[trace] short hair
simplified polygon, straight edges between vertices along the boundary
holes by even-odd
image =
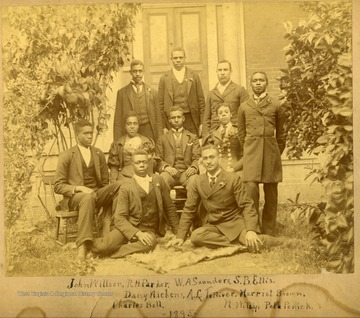
[[[173,48],[171,51],[171,57],[173,57],[173,52],[179,52],[179,51],[184,53],[184,57],[186,57],[186,55],[185,50],[181,47],[178,46],[178,47]]]
[[[217,113],[220,107],[226,107],[230,109],[230,113],[231,111],[231,107],[229,103],[223,102],[224,103],[219,103],[216,107],[216,113]]]
[[[80,130],[84,127],[89,127],[93,128],[93,124],[89,121],[85,119],[81,119],[75,123],[74,126],[74,130],[76,134],[78,134]]]
[[[143,149],[139,149],[135,150],[132,154],[131,159],[132,157],[132,162],[133,160],[133,158],[137,155],[143,155],[149,157],[149,155],[147,151]]]
[[[169,115],[171,112],[180,111],[183,115],[184,113],[184,111],[182,107],[178,106],[171,106],[169,110]]]
[[[256,74],[261,74],[265,76],[266,83],[268,84],[268,78],[266,73],[262,71],[255,71],[257,72],[253,72],[250,79],[250,82],[252,82],[253,76]]]
[[[140,60],[135,59],[131,61],[130,66],[130,70],[132,70],[132,67],[138,65],[140,65],[144,67],[144,63]]]
[[[124,124],[126,124],[126,122],[128,119],[128,118],[132,117],[136,117],[138,122],[139,123],[140,123],[139,118],[136,112],[134,111],[127,111],[129,112],[125,113],[124,118]]]
[[[218,60],[217,66],[221,63],[228,63],[230,68],[230,70],[232,70],[232,66],[230,62],[230,61],[224,59],[219,61]]]
[[[202,147],[201,152],[203,152],[205,150],[209,150],[211,149],[216,150],[216,151],[219,156],[219,150],[217,146],[213,144],[206,144],[206,145]]]

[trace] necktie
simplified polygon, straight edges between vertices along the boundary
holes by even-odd
[[[225,139],[224,138],[226,134],[226,126],[223,126],[222,128],[221,135],[221,139]]]
[[[174,131],[174,132],[177,138],[179,138],[181,133],[177,130]]]
[[[210,184],[210,186],[212,189],[215,184],[216,182],[216,177],[210,177],[211,181]]]
[[[135,84],[137,91],[138,95],[141,91],[142,84],[140,83],[136,83],[136,86]]]

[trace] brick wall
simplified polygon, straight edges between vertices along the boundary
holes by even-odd
[[[249,86],[250,77],[253,72],[261,70],[267,73],[269,80],[268,92],[275,97],[279,94],[279,82],[275,79],[281,74],[279,68],[286,68],[285,56],[282,50],[289,42],[284,39],[285,28],[284,23],[290,20],[295,27],[300,20],[306,18],[306,13],[300,7],[300,3],[292,2],[272,2],[268,3],[250,2],[245,2],[244,7],[245,39],[247,86],[250,91],[250,84]]]

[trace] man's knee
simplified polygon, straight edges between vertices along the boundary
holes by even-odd
[[[199,246],[203,245],[204,238],[206,234],[206,230],[202,227],[200,227],[196,229],[191,233],[190,241],[191,239],[192,244]]]
[[[172,188],[174,185],[174,178],[167,172],[165,171],[160,174],[161,176],[164,180],[166,185],[167,185],[168,189],[172,189]]]

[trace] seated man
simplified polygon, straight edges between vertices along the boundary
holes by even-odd
[[[102,207],[106,210],[112,207],[112,201],[118,191],[120,184],[119,182],[115,183],[109,185],[109,175],[105,157],[101,150],[91,146],[93,135],[93,124],[85,120],[81,120],[75,124],[74,128],[77,141],[77,145],[67,150],[60,155],[55,175],[54,189],[55,193],[64,195],[64,203],[67,204],[70,210],[76,210],[79,212],[78,221],[78,232],[76,242],[78,250],[78,258],[83,261],[86,258],[88,243],[93,240],[93,222],[95,209]]]
[[[201,157],[199,141],[197,136],[184,129],[183,126],[185,119],[182,108],[177,106],[172,106],[169,111],[169,122],[172,128],[165,134],[159,138],[156,144],[156,155],[161,158],[161,162],[158,166],[158,171],[164,179],[170,191],[175,185],[182,185],[189,189],[198,171],[198,159]]]
[[[113,258],[119,258],[133,253],[148,252],[154,249],[157,242],[156,235],[165,236],[165,218],[168,219],[174,233],[176,233],[178,225],[178,216],[174,205],[167,190],[164,180],[158,175],[149,176],[147,172],[149,160],[147,152],[143,150],[136,150],[132,156],[132,163],[135,173],[133,178],[129,178],[127,182],[123,183],[119,191],[116,208],[113,219],[114,223],[111,232],[101,238],[95,239],[91,250],[96,253],[111,254]]]
[[[250,251],[257,252],[261,250],[261,246],[265,247],[280,244],[280,240],[267,235],[256,234],[260,232],[258,221],[257,212],[252,201],[247,195],[243,184],[240,179],[239,175],[225,171],[221,169],[218,148],[213,145],[208,145],[203,148],[202,153],[202,158],[207,172],[200,175],[195,179],[193,186],[189,192],[180,220],[177,234],[177,238],[169,242],[166,246],[181,245],[186,239],[187,235],[199,206],[201,201],[204,211],[203,225],[192,232],[191,237],[191,242],[197,246],[205,246],[210,248],[214,248],[224,246],[233,246],[240,243],[247,246]]]

